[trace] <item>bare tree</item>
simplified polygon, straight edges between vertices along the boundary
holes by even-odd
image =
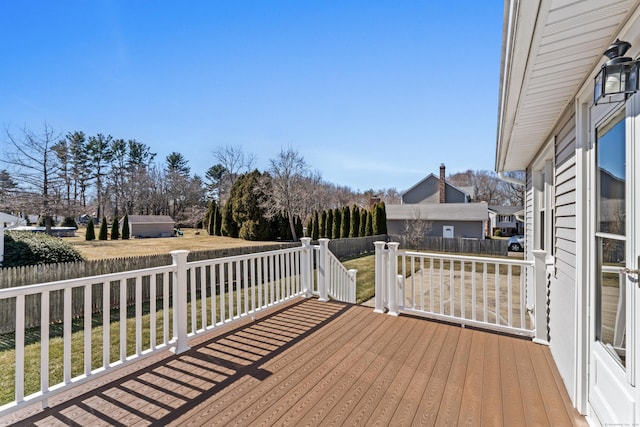
[[[56,159],[56,154],[53,147],[60,136],[45,122],[41,135],[37,134],[27,128],[23,128],[18,135],[14,135],[7,127],[5,130],[6,138],[9,146],[9,150],[1,161],[9,166],[20,184],[26,186],[28,191],[38,196],[37,206],[33,206],[34,210],[39,208],[40,214],[44,216],[46,229],[49,234],[52,226],[52,217],[55,213],[55,207],[56,201],[53,196],[58,172],[58,165]]]
[[[248,172],[253,169],[256,160],[256,156],[252,154],[246,154],[240,146],[225,145],[227,146],[219,147],[213,152],[214,158],[218,161],[217,170],[213,171],[214,175],[219,172],[220,174],[217,184],[218,190],[218,201],[222,204],[226,201],[230,190],[234,182],[241,173]]]
[[[412,209],[412,219],[404,220],[403,227],[404,231],[403,238],[406,247],[413,249],[420,249],[420,247],[427,235],[431,230],[433,225],[431,221],[421,218],[419,207]]]
[[[295,229],[295,217],[303,215],[306,211],[306,205],[307,196],[305,183],[309,180],[308,167],[302,155],[291,147],[287,149],[281,149],[276,158],[270,160],[270,167],[266,175],[258,186],[260,190],[266,195],[266,199],[262,201],[261,206],[265,211],[266,217],[272,217],[283,212],[287,214],[291,232],[294,240],[298,238]]]

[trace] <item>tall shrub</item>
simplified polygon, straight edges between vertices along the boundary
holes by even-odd
[[[311,236],[312,240],[316,240],[316,242],[319,238],[319,216],[317,211],[318,210],[314,211],[313,220],[313,224]]]
[[[232,203],[230,199],[225,204],[222,213],[222,228],[221,226],[222,235],[230,237],[237,238],[238,236],[239,228],[237,224],[233,219],[232,211]]]
[[[90,219],[88,224],[87,225],[85,236],[85,240],[90,241],[95,240],[96,236],[95,235],[95,231],[93,219]]]
[[[325,238],[326,236],[327,213],[324,209],[323,210],[320,215],[319,222],[319,228],[318,232],[319,238]]]
[[[350,233],[351,220],[350,217],[350,210],[349,206],[344,206],[342,210],[341,228],[340,237],[341,238],[348,238]]]
[[[303,224],[302,220],[298,215],[295,219],[294,223],[296,235],[298,240],[303,236]]]
[[[366,236],[372,236],[373,234],[373,207],[372,210],[368,211],[366,223]]]
[[[359,237],[364,237],[367,235],[366,232],[366,226],[368,214],[367,210],[363,208],[360,212],[360,222],[359,233]]]
[[[119,227],[119,220],[117,216],[114,217],[111,229],[111,240],[118,240],[120,236]]]
[[[358,237],[359,237],[360,221],[360,212],[358,206],[354,204],[352,208],[351,217],[351,223],[349,237],[353,238]]]
[[[333,239],[340,239],[341,227],[342,213],[340,209],[335,207],[333,215],[333,227],[331,237]]]
[[[121,238],[124,240],[128,240],[130,237],[130,229],[128,217],[128,213],[125,213],[122,223],[122,234]]]
[[[106,217],[103,217],[100,228],[98,238],[100,240],[107,240],[108,236],[108,226],[107,222]]]
[[[334,210],[330,209],[327,212],[327,217],[325,233],[323,237],[328,238],[332,238],[333,226],[333,221],[334,223],[333,216],[333,211]]]
[[[310,216],[307,222],[306,229],[306,235],[303,237],[309,237],[312,235],[313,229],[313,216]]]

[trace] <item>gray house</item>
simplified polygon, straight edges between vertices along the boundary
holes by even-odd
[[[488,219],[487,203],[471,203],[471,190],[457,187],[447,182],[445,178],[445,165],[441,164],[439,176],[430,174],[410,188],[401,194],[402,204],[398,205],[387,205],[386,209],[388,234],[404,241],[408,238],[414,241],[418,241],[423,237],[467,238],[480,239],[485,238],[485,225]]]
[[[153,237],[170,237],[174,236],[174,228],[175,222],[169,215],[129,215],[128,218],[131,236],[134,237],[146,238]],[[122,224],[122,219],[119,223]]]
[[[408,232],[413,233],[420,232],[426,237],[471,238],[482,240],[485,236],[485,224],[488,214],[487,203],[447,203],[443,204],[433,203],[422,203],[420,204],[387,205],[386,209],[388,234],[392,236],[402,236]]]
[[[472,193],[471,189],[456,187],[445,180],[445,165],[441,164],[439,177],[432,173],[401,194],[402,204],[431,203],[467,203],[471,201]]]

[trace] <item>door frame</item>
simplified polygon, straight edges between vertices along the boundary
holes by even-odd
[[[638,234],[635,224],[640,220],[635,205],[638,201],[638,193],[636,165],[640,166],[636,141],[640,141],[640,96],[633,96],[626,103],[608,104],[590,107],[587,114],[588,142],[583,159],[585,163],[583,173],[587,179],[588,186],[586,190],[586,219],[581,229],[586,231],[583,247],[587,249],[578,262],[583,262],[588,285],[585,290],[588,307],[586,329],[583,333],[583,345],[587,352],[586,365],[582,366],[582,375],[587,372],[587,378],[582,385],[589,412],[602,422],[615,422],[630,423],[639,422],[636,408],[638,404],[637,375],[637,338],[640,328],[635,327],[635,309],[638,305],[638,291],[630,276],[625,274],[626,310],[626,367],[622,367],[596,338],[596,317],[597,256],[595,232],[597,215],[596,208],[597,191],[596,150],[596,129],[615,117],[621,109],[626,108],[624,119],[625,133],[625,212],[626,216],[625,231],[625,259],[627,268],[637,268]]]

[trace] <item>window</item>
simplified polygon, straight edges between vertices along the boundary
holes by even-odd
[[[624,309],[625,276],[619,272],[625,266],[626,222],[625,177],[626,173],[625,156],[625,124],[624,111],[596,130],[596,220],[595,232],[597,261],[596,280],[596,339],[625,367],[626,344]]]

